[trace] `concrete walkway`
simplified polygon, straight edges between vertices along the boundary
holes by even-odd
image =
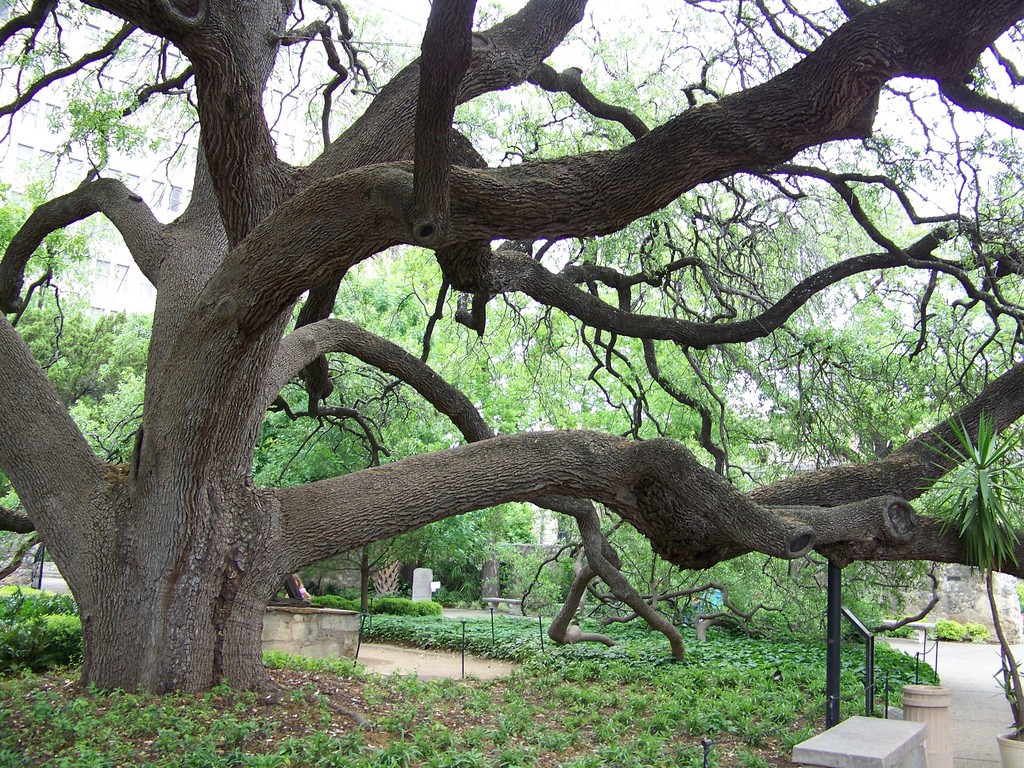
[[[999,645],[940,642],[938,652],[937,670],[943,686],[949,689],[951,696],[949,719],[951,743],[953,747],[955,768],[999,768],[1000,762],[996,736],[1008,732],[1011,721],[1010,710],[995,676],[1000,670]],[[921,641],[885,639],[890,645],[912,655],[921,650]],[[1024,645],[1013,646],[1017,659],[1024,659]]]

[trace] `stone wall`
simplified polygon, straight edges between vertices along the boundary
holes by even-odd
[[[935,567],[939,581],[939,602],[924,620],[931,622],[941,619],[953,620],[964,624],[970,622],[983,624],[989,628],[993,641],[995,637],[992,617],[983,576],[980,571],[961,565],[948,564]],[[1024,643],[1024,633],[1019,599],[1016,590],[1016,578],[1003,574],[995,574],[995,595],[1003,629],[1010,643]],[[910,614],[924,607],[931,595],[922,595],[908,601],[906,613]]]
[[[266,611],[263,629],[263,650],[276,651],[313,658],[355,657],[361,616],[357,612],[320,608],[282,606],[269,606]]]

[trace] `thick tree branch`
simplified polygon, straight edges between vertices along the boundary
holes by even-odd
[[[472,403],[463,393],[448,383],[431,368],[399,346],[366,330],[351,322],[334,319],[328,319],[294,330],[282,343],[270,377],[264,399],[270,403],[290,379],[310,361],[327,352],[340,352],[348,354],[401,380],[413,388],[439,412],[451,420],[468,441],[486,440],[494,435]]]
[[[155,286],[160,282],[159,267],[160,243],[165,231],[141,198],[116,179],[99,179],[84,184],[69,193],[53,199],[37,207],[11,241],[0,264],[0,309],[5,312],[15,312],[20,309],[24,270],[32,255],[49,234],[96,213],[103,213],[118,229],[141,270]]]
[[[563,92],[571,97],[590,114],[600,119],[611,120],[619,123],[630,132],[634,139],[638,139],[651,131],[644,122],[626,108],[606,103],[596,97],[582,82],[582,71],[576,68],[568,69],[560,73],[549,65],[541,63],[530,75],[529,81],[550,92]]]
[[[46,525],[47,537],[56,536],[67,542],[82,541],[84,532],[94,527],[86,515],[69,515],[68,510],[81,508],[83,501],[103,480],[102,467],[24,342],[4,317],[0,317],[0,398],[4,403],[6,417],[0,421],[0,464],[35,525]]]
[[[469,66],[472,47],[471,31],[476,0],[434,0],[423,38],[415,129],[414,158],[415,162],[414,181],[413,234],[419,244],[429,247],[446,240],[449,218],[449,168],[451,164],[451,127],[460,84]]]
[[[622,335],[651,340],[665,340],[700,349],[722,344],[743,342],[766,336],[780,327],[814,295],[846,278],[863,272],[900,266],[906,262],[901,254],[881,253],[852,257],[822,270],[800,282],[776,303],[755,318],[727,323],[705,323],[626,312],[609,305],[593,294],[576,288],[570,281],[550,272],[535,260],[504,251],[498,251],[492,256],[486,289],[493,293],[520,291],[547,305],[556,307],[590,326]],[[900,251],[924,258],[952,234],[945,229],[939,229]]]
[[[5,578],[20,568],[25,557],[28,553],[38,542],[38,536],[29,536],[22,542],[12,554],[10,559],[6,565],[0,564],[0,580]],[[0,522],[1,527],[3,522]]]
[[[1024,113],[1012,105],[978,92],[959,82],[944,81],[939,84],[942,95],[966,111],[982,113],[994,117],[1015,128],[1024,128]]]
[[[944,442],[951,443],[955,440],[948,420],[945,420],[879,461],[863,464],[827,468],[803,475],[798,475],[753,491],[750,497],[761,504],[834,506],[845,502],[890,494],[908,500],[918,498],[940,477],[953,467],[940,453]],[[1016,422],[1024,413],[1024,363],[1019,363],[988,384],[976,398],[950,417],[952,421],[963,423],[969,434],[975,431],[982,411],[993,418],[995,427],[1001,430]]]
[[[34,0],[31,6],[25,14],[13,17],[0,28],[0,45],[4,45],[14,35],[21,31],[28,29],[37,29],[42,26],[48,16],[56,7],[56,0]]]
[[[30,533],[35,530],[34,524],[24,511],[0,506],[0,530],[23,534]]]
[[[831,140],[867,135],[880,87],[887,79],[901,75],[947,79],[967,72],[979,52],[1024,11],[1021,0],[947,0],[929,4],[925,13],[913,0],[892,0],[854,17],[799,64],[765,84],[688,111],[623,149],[489,170],[452,168],[452,240],[466,242],[496,238],[529,239],[606,234],[658,209],[692,187],[743,170],[778,165],[802,149]],[[283,278],[295,286],[295,294],[282,291],[255,304],[279,310],[301,292],[387,245],[415,240],[401,213],[412,204],[411,180],[403,180],[406,168],[380,169],[376,181],[366,176],[372,169],[337,176],[282,206],[260,236],[270,234],[273,255],[307,253],[309,258],[288,262],[287,277],[273,264],[259,270],[262,260],[247,261],[265,281],[278,287]],[[353,220],[366,221],[354,209],[352,218],[325,217],[325,203],[343,211],[358,193],[364,201],[368,186],[387,198],[398,220],[389,227],[385,216],[359,239],[359,248],[346,251]],[[283,219],[300,224],[284,234]],[[950,23],[961,18],[973,19],[967,26]],[[579,199],[593,200],[593,206],[579,207]],[[310,242],[309,231],[318,231],[317,242]]]
[[[309,562],[451,516],[513,500],[536,501],[555,495],[595,500],[608,506],[648,537],[663,557],[685,567],[697,567],[728,552],[756,550],[784,558],[800,557],[814,545],[813,530],[801,521],[779,517],[755,505],[712,472],[704,468],[679,444],[665,440],[634,442],[592,432],[548,432],[501,436],[442,452],[433,453],[325,481],[271,491],[281,504],[285,531],[304,531],[302,536],[288,537],[296,562]]]

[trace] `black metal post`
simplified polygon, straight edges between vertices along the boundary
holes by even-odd
[[[703,768],[709,768],[710,762],[709,763],[710,749],[713,743],[710,738],[706,737],[702,739],[701,744],[703,748]]]
[[[543,629],[542,616],[538,615],[539,628],[540,646],[541,653],[545,652],[544,651],[544,633]]]
[[[462,678],[465,679],[465,662],[466,640],[466,621],[464,618],[462,621]]]
[[[872,635],[866,639],[866,646],[865,653],[866,665],[865,674],[866,678],[865,707],[865,716],[870,717],[874,716],[874,697],[875,691],[874,668],[874,653],[875,637]]]
[[[890,698],[890,691],[889,672],[887,671],[885,675],[884,692],[884,716],[887,720],[889,716]]]
[[[829,562],[827,576],[827,640],[826,663],[826,729],[831,728],[839,723],[840,715],[840,685],[842,596],[841,583],[841,569]]]
[[[366,613],[361,613],[360,623],[359,630],[357,638],[357,647],[355,653],[355,659],[358,660],[359,653],[363,636],[364,625],[367,615]]]
[[[494,650],[495,640],[494,615],[494,608],[493,603],[490,607],[490,621],[491,625],[492,647],[492,654]]]
[[[43,571],[45,566],[45,545],[40,545],[35,554],[32,570],[31,581],[34,588],[41,590],[42,586]]]

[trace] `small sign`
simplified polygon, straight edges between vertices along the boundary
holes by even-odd
[[[430,588],[432,593],[438,591],[441,587],[441,581],[431,581]]]

